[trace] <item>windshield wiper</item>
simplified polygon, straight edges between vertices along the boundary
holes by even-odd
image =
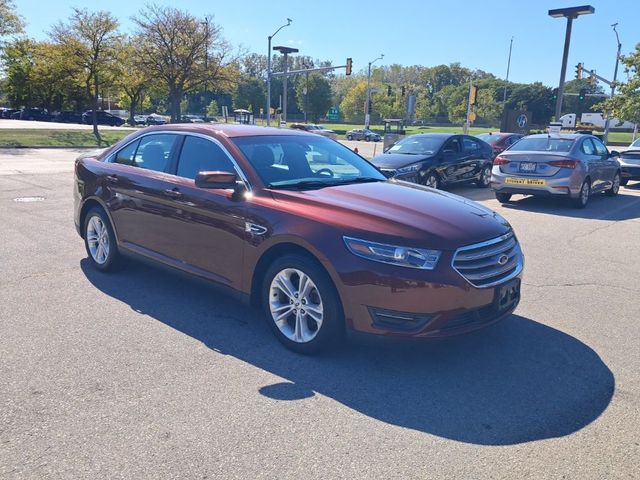
[[[293,183],[275,184],[269,184],[268,187],[275,189],[297,189],[301,190],[308,189],[316,189],[335,186],[359,183],[365,183],[383,181],[387,179],[380,179],[372,177],[356,177],[358,178],[347,179],[336,181],[328,181],[306,180]]]

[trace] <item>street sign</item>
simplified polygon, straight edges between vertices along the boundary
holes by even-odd
[[[476,113],[472,111],[471,113],[470,111],[468,118],[469,122],[473,122],[475,121],[477,117]]]

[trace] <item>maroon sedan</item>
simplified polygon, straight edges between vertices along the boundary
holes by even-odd
[[[497,155],[505,150],[522,138],[524,135],[516,133],[504,133],[506,132],[494,133],[490,132],[490,133],[476,135],[476,137],[485,142],[489,144],[492,148],[494,155]]]
[[[100,155],[80,157],[75,164],[75,223],[93,265],[104,272],[120,265],[123,256],[143,257],[208,280],[240,298],[262,306],[278,339],[290,348],[307,354],[326,346],[346,330],[372,334],[420,337],[441,337],[471,331],[508,316],[518,304],[523,257],[514,232],[504,218],[475,202],[427,187],[386,178],[377,169],[341,144],[317,135],[294,131],[245,126],[195,125],[154,126],[132,134]]]

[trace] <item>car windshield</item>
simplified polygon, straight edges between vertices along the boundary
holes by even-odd
[[[392,146],[386,153],[394,153],[420,155],[427,155],[436,153],[441,147],[447,137],[415,136],[410,136],[401,140]]]
[[[501,136],[492,134],[478,134],[480,135],[476,135],[476,137],[485,142],[491,144],[493,144],[497,142],[501,139]]]
[[[292,188],[304,190],[353,183],[383,181],[387,178],[368,162],[347,148],[336,142],[321,136],[312,135],[306,136],[291,136],[278,135],[268,136],[239,137],[232,140],[247,159],[263,182],[270,188]]]
[[[509,151],[527,151],[558,152],[569,152],[576,139],[556,138],[548,136],[543,137],[526,137],[521,139],[510,148]]]
[[[630,145],[630,148],[639,149],[640,149],[640,138],[636,140]]]

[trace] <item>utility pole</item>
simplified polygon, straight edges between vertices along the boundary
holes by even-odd
[[[469,118],[471,113],[472,93],[473,86],[472,79],[473,78],[470,74],[469,81],[469,89],[468,102],[465,123],[463,129],[463,134],[468,134],[470,125]]]
[[[204,22],[205,30],[205,55],[204,64],[205,70],[204,93],[203,97],[204,109],[204,116],[205,122],[208,118],[208,105],[207,101],[208,91],[208,58],[209,36],[209,22],[206,16]]]
[[[615,94],[617,76],[622,45],[621,44],[618,33],[616,28],[618,24],[614,23],[612,26],[613,30],[616,35],[617,43],[617,49],[615,66],[613,80],[611,84],[611,98],[613,98]],[[605,126],[603,138],[604,143],[607,144],[608,142],[608,137],[610,126],[610,120],[612,112],[609,111],[605,122]]]
[[[279,27],[272,35],[268,36],[268,42],[267,65],[267,110],[266,112],[267,126],[270,126],[271,110],[271,42],[273,37],[283,28],[289,26],[292,22],[291,18],[287,18],[287,23]]]
[[[503,97],[503,104],[506,104],[507,91],[507,87],[509,80],[510,66],[512,51],[513,41],[513,37],[511,37],[510,44],[508,59],[508,63],[507,68],[505,82]]]
[[[384,54],[380,54],[380,56],[372,61],[368,62],[367,88],[367,99],[365,109],[365,128],[368,129],[370,125],[370,120],[371,90],[370,85],[371,69],[371,65],[377,61],[383,59]]]

